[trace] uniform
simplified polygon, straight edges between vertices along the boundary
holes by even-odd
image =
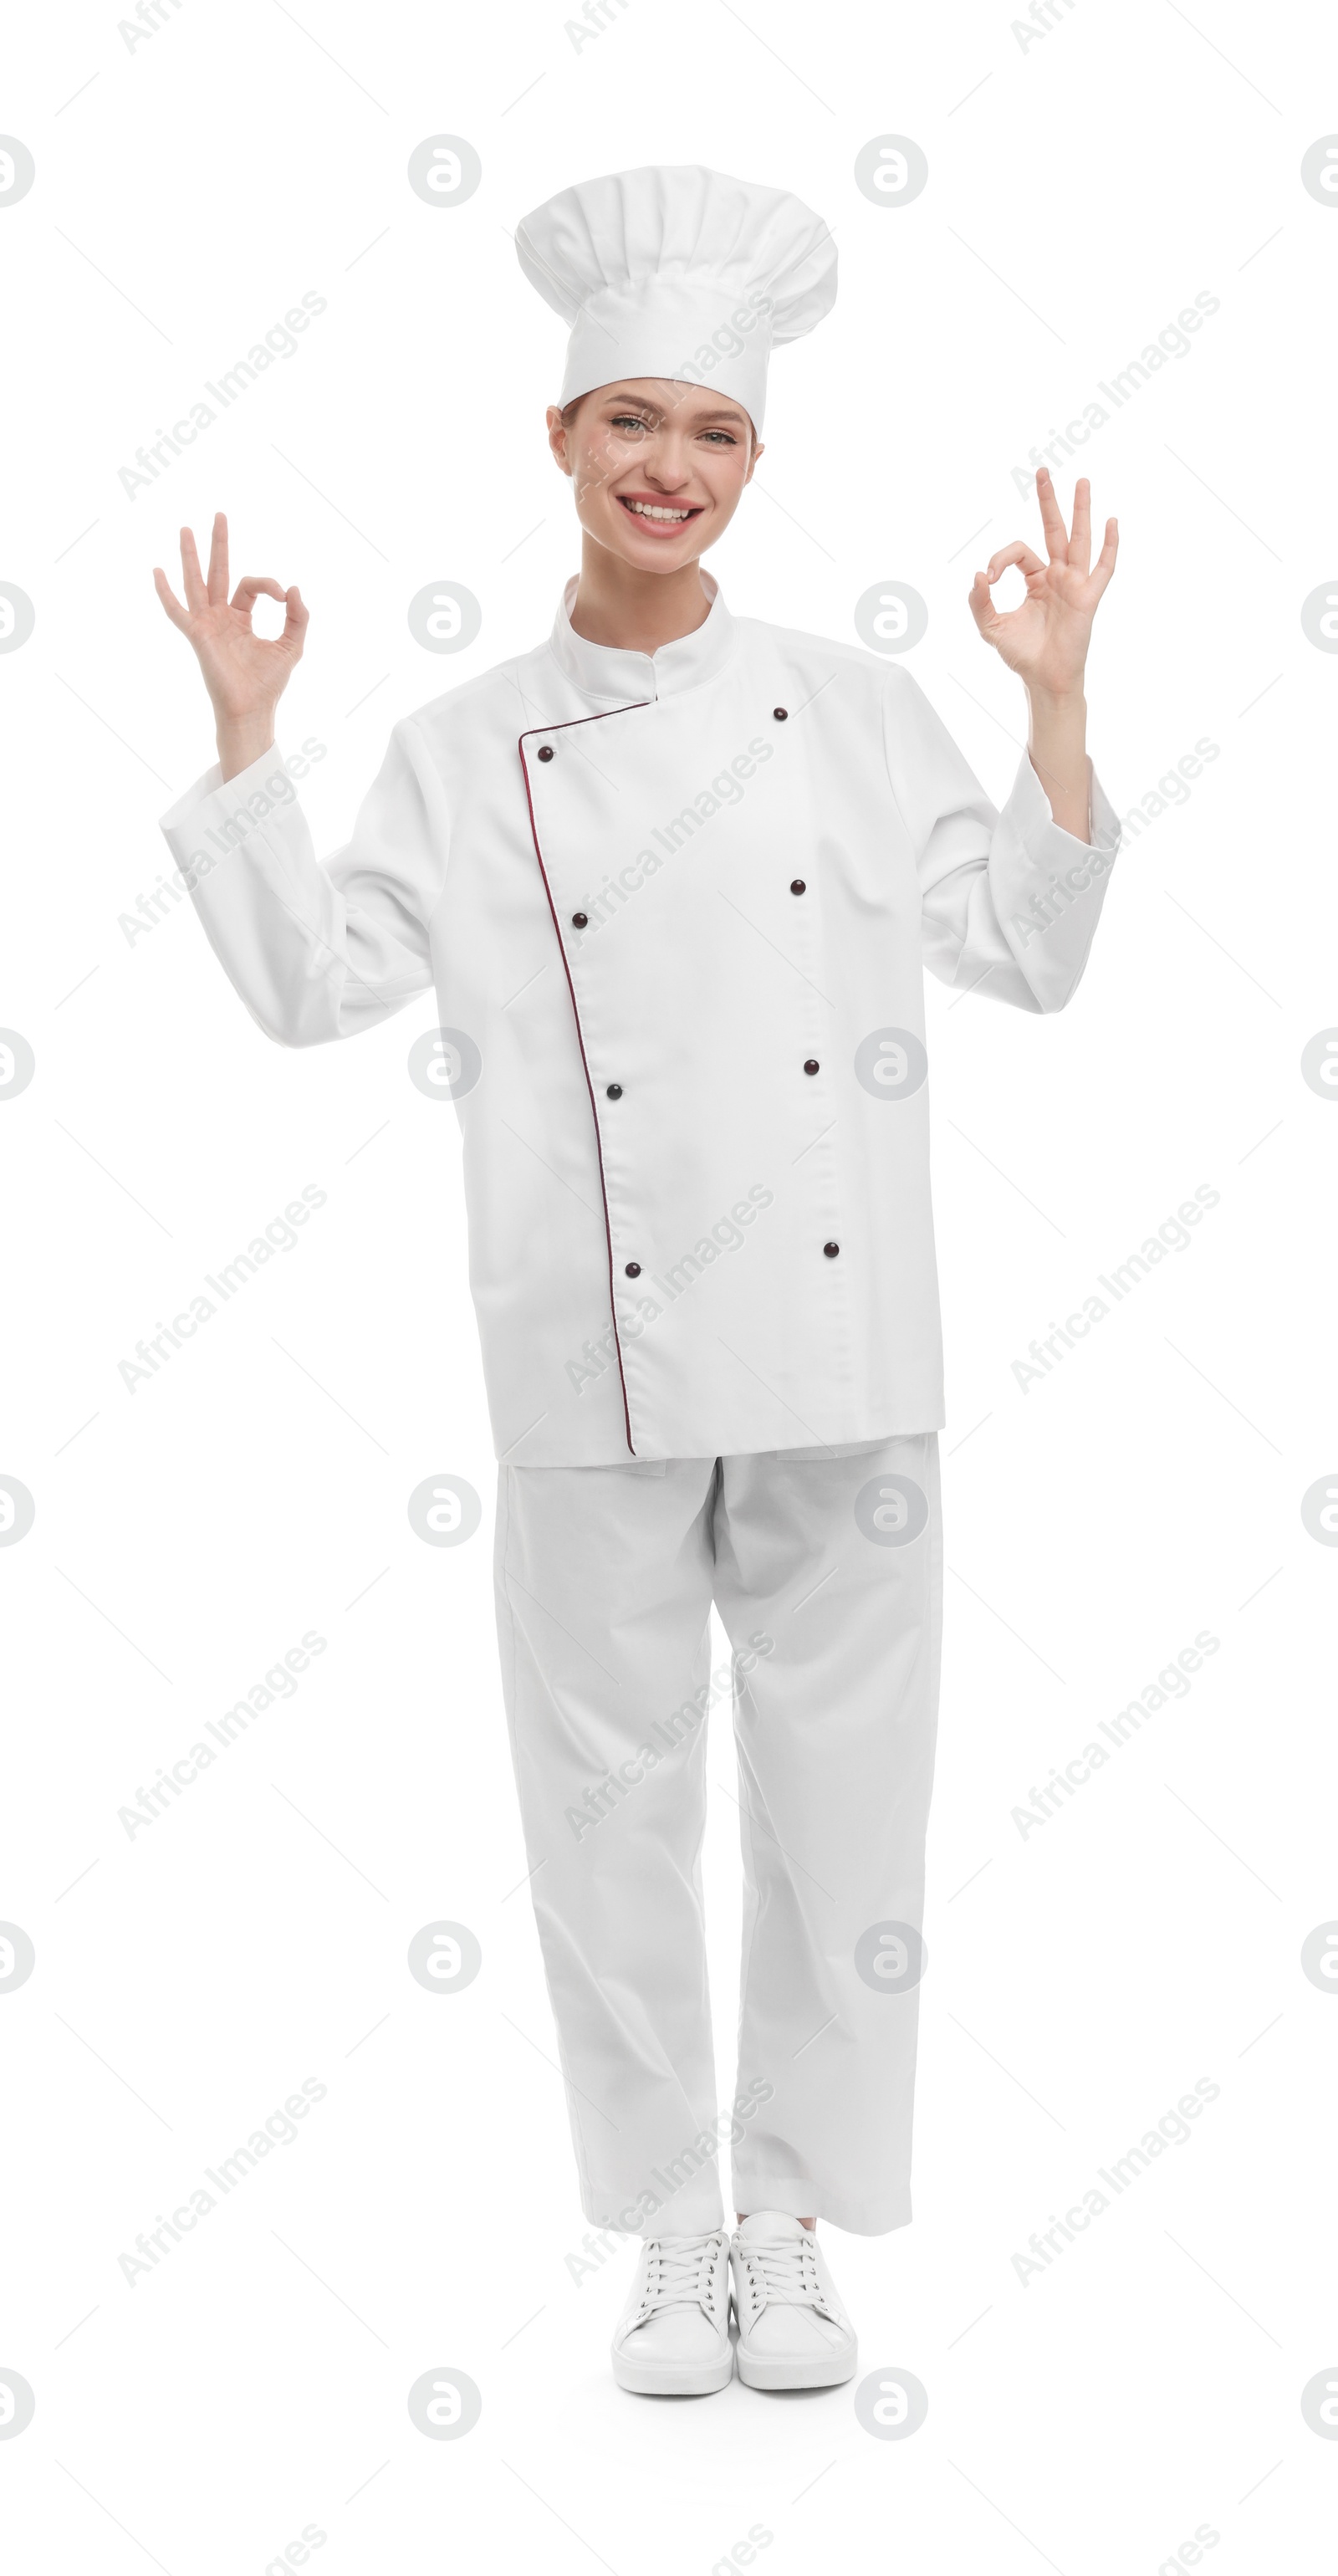
[[[1037,1013],[1064,1007],[1082,975],[1121,832],[1094,772],[1087,843],[1058,827],[1028,756],[996,811],[907,668],[844,645],[733,615],[708,575],[706,621],[652,656],[592,643],[573,628],[570,582],[546,641],[401,720],[346,847],[322,867],[277,751],[226,783],[207,772],[162,821],[210,942],[259,1025],[287,1045],[349,1037],[435,988],[442,1064],[462,1121],[470,1267],[499,1472],[496,1578],[503,1676],[536,1905],[588,2217],[640,2232],[719,2225],[718,2142],[732,2139],[738,2202],[875,2233],[906,2219],[925,1828],[933,1761],[942,1582],[936,1434],[945,1416],[929,1185],[923,973]],[[755,314],[716,380],[759,418],[768,349],[825,310],[835,259],[795,200],[743,190],[752,232],[714,174],[661,172],[591,183],[524,221],[521,260],[574,324],[565,399],[620,372],[670,374],[669,348],[711,350],[714,311]],[[737,2090],[716,2103],[699,1888],[707,1708],[723,1685],[735,1704],[747,1902]],[[732,1641],[732,1671],[714,1683],[705,1663],[712,1601]],[[691,243],[741,243],[736,265],[713,250],[694,288]]]

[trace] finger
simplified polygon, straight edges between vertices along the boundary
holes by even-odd
[[[1089,578],[1099,597],[1109,582],[1115,568],[1118,551],[1118,524],[1116,518],[1110,518],[1106,523],[1105,536],[1101,552]]]
[[[229,558],[227,521],[224,513],[220,512],[215,515],[212,534],[208,583],[208,598],[211,605],[225,606],[228,600]]]
[[[1023,540],[1015,540],[992,556],[983,577],[990,585],[997,584],[1007,566],[1016,563],[1026,576],[1043,573],[1046,568],[1040,557]]]
[[[1090,481],[1086,478],[1080,478],[1075,488],[1072,533],[1069,543],[1068,559],[1083,575],[1087,573],[1090,561],[1091,536]]]
[[[987,573],[979,570],[974,577],[972,588],[968,596],[968,604],[979,631],[987,637],[996,622],[996,614],[990,593]]]
[[[184,526],[180,532],[180,547],[184,587],[189,610],[194,614],[207,606],[208,596],[192,529]]]
[[[1047,547],[1051,560],[1063,562],[1068,559],[1068,535],[1048,469],[1044,467],[1037,469],[1036,490]]]
[[[290,654],[294,660],[300,658],[310,614],[301,599],[299,588],[295,585],[285,594],[287,610],[283,635],[277,640]]]
[[[153,578],[156,591],[161,603],[172,622],[183,631],[188,627],[188,612],[177,599],[162,568],[154,567]]]
[[[249,612],[257,595],[265,595],[281,602],[285,601],[287,595],[282,587],[271,577],[246,576],[240,581],[232,597],[231,607]]]

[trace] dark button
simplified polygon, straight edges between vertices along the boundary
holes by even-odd
[[[773,716],[776,721],[784,721],[788,719],[788,710],[783,707],[777,707],[773,709]]]
[[[607,1086],[606,1096],[612,1100],[622,1098],[623,1087],[617,1083],[613,1083]]]
[[[806,883],[801,879],[792,880],[789,889],[794,896],[802,896],[806,890]]]
[[[550,762],[555,755],[551,745],[542,745],[538,752],[538,759],[542,762]]]
[[[809,1059],[805,1061],[803,1069],[806,1075],[816,1075],[820,1069],[818,1059]]]
[[[588,925],[588,915],[582,911],[577,911],[571,918],[573,926],[581,931]]]
[[[824,1245],[823,1250],[826,1257],[833,1259],[838,1256],[840,1247],[835,1241],[829,1241]]]
[[[637,1262],[630,1262],[624,1266],[626,1274],[630,1279],[641,1275],[641,1265]]]

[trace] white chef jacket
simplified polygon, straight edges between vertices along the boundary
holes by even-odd
[[[998,813],[907,668],[856,648],[732,615],[710,578],[702,626],[651,656],[587,642],[570,625],[571,581],[547,642],[434,700],[398,723],[347,846],[322,866],[277,748],[223,785],[215,765],[162,819],[214,951],[261,1028],[292,1046],[357,1034],[434,985],[462,1131],[471,1274],[497,1456],[517,1465],[570,1465],[767,1451],[925,1432],[943,1425],[941,1337],[930,1203],[922,961],[947,983],[1044,1013],[1064,1006],[1082,974],[1121,828],[1092,772],[1090,847],[1057,826],[1028,755]]]

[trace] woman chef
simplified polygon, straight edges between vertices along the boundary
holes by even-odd
[[[320,865],[274,744],[273,714],[308,624],[297,588],[247,577],[230,597],[226,522],[216,519],[207,582],[183,530],[184,608],[158,570],[161,603],[195,648],[216,710],[219,760],[162,821],[213,948],[259,1026],[290,1046],[355,1035],[434,985],[463,1131],[471,1271],[499,1469],[496,1580],[503,1681],[535,1900],[587,2218],[644,2240],[612,2360],[626,2389],[705,2393],[731,2377],[731,2283],[742,2379],[762,2389],[830,2384],[854,2374],[856,2339],[814,2235],[816,2215],[861,2235],[906,2223],[925,1837],[936,1720],[942,1568],[936,1431],[945,1420],[929,1186],[922,957],[947,984],[1044,1013],[1063,1007],[1082,976],[1120,831],[1085,753],[1084,662],[1093,614],[1116,563],[1115,522],[1090,570],[1088,485],[1078,483],[1071,534],[1038,475],[1048,562],[1014,541],[974,577],[972,614],[1029,692],[1029,751],[997,812],[904,664],[732,614],[699,558],[723,534],[756,465],[771,347],[806,334],[834,301],[836,255],[825,225],[794,197],[691,166],[632,170],[564,190],[517,228],[524,272],[573,327],[550,447],[575,487],[583,556],[543,643],[402,719],[344,850]],[[737,2088],[717,2104],[701,1904],[711,1603],[732,1641],[746,1895]],[[738,2234],[724,2232],[716,2150],[729,2136]],[[287,602],[281,639],[251,633],[257,593]],[[1026,602],[996,614],[990,587],[1017,563]]]

